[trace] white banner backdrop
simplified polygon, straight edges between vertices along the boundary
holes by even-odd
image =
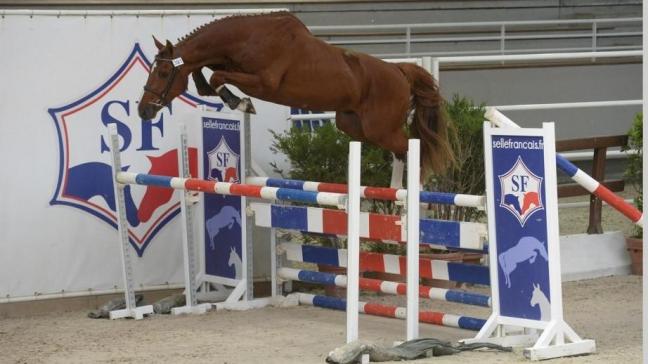
[[[190,91],[161,112],[155,120],[142,122],[137,115],[136,104],[147,76],[148,64],[157,52],[151,37],[175,41],[198,26],[214,19],[212,15],[188,12],[169,15],[65,15],[61,16],[6,14],[0,19],[0,73],[4,84],[0,89],[0,161],[3,167],[0,183],[0,297],[4,302],[36,295],[109,290],[122,286],[121,267],[111,192],[104,178],[111,159],[107,150],[107,123],[118,123],[122,143],[124,163],[132,171],[158,171],[177,145],[177,121],[186,122],[190,132],[190,145],[198,146],[200,121],[190,116],[198,103],[221,103],[220,99],[198,97],[190,81]],[[145,198],[148,188],[131,187],[132,208],[130,215],[132,247],[136,253],[135,276],[138,287],[182,283],[182,265],[180,223],[177,213],[177,194],[170,200]],[[257,116],[252,118],[253,158],[263,168],[269,171],[268,162],[280,159],[267,152],[272,140],[267,129],[282,130],[287,127],[288,108],[256,100]]]

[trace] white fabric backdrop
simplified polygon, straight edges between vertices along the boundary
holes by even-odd
[[[0,298],[30,296],[38,293],[70,292],[111,289],[121,285],[121,267],[115,229],[103,220],[77,208],[49,203],[55,194],[59,172],[59,149],[56,125],[48,110],[66,105],[87,95],[101,86],[115,73],[138,43],[149,60],[157,53],[150,35],[173,41],[213,18],[208,15],[183,15],[158,16],[49,16],[5,15],[0,21],[0,71],[4,85],[0,89],[0,161],[3,167],[0,183]],[[180,248],[180,222],[177,216],[161,229],[135,264],[136,282],[145,286],[182,282],[182,258]],[[253,156],[258,164],[269,170],[268,163],[278,158],[268,153],[270,138],[267,129],[283,130],[287,125],[288,108],[257,101],[255,105],[260,116],[252,119]],[[139,162],[133,164],[144,168],[145,155],[134,150],[141,135],[135,101],[139,97],[146,75],[141,67],[132,73],[97,104],[108,102],[114,93],[116,99],[128,97],[130,116],[117,106],[110,111],[127,121],[133,130],[133,148],[125,152]],[[109,164],[108,153],[98,154],[100,135],[107,135],[105,126],[98,118],[85,137],[76,136],[70,155],[88,156],[88,162],[97,159]],[[178,115],[190,108],[174,103],[175,116],[166,118],[161,150],[175,146],[176,127],[170,121],[178,121]],[[141,198],[141,193],[133,190],[134,199]],[[160,138],[159,131],[153,127],[153,135]],[[80,162],[71,157],[70,166]],[[190,140],[197,146],[197,135]],[[70,130],[71,135],[79,132]]]

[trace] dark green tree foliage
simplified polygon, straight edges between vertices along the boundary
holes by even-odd
[[[628,133],[628,145],[622,149],[625,151],[633,151],[628,156],[628,160],[625,173],[625,176],[628,182],[632,184],[637,189],[638,194],[634,201],[635,205],[639,210],[643,211],[643,198],[642,187],[643,165],[643,132],[642,113],[636,114],[631,127]],[[642,230],[640,226],[635,226],[635,237],[642,237]]]
[[[348,157],[348,147],[351,140],[347,135],[340,131],[331,123],[326,123],[313,131],[308,128],[293,127],[285,133],[272,132],[274,139],[271,149],[273,153],[283,152],[292,166],[287,172],[279,168],[276,163],[270,164],[274,172],[279,174],[284,178],[335,183],[346,183],[347,179]],[[391,165],[392,157],[390,152],[385,151],[367,143],[363,143],[362,149],[361,176],[363,185],[372,186],[388,186],[391,178]],[[372,201],[371,211],[389,213],[394,211],[394,203],[382,201]]]
[[[451,143],[455,156],[455,164],[443,175],[433,176],[426,185],[428,190],[433,191],[451,192],[464,194],[485,195],[483,139],[483,125],[485,108],[483,104],[475,105],[470,99],[454,95],[452,101],[446,104],[446,109],[455,129],[451,136]],[[430,209],[432,217],[436,218],[463,221],[473,221],[478,219],[484,214],[474,208],[470,208],[441,205],[432,205]]]

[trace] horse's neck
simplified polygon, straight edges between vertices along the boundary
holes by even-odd
[[[241,42],[232,41],[232,38],[236,39],[237,35],[233,36],[231,31],[226,27],[218,27],[219,23],[215,23],[205,28],[193,36],[177,44],[176,49],[186,63],[192,64],[196,68],[221,63],[232,50],[231,49]],[[217,27],[216,29],[209,29],[212,27]]]

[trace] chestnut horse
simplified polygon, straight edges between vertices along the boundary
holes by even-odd
[[[255,112],[248,99],[242,100],[232,94],[224,85],[229,84],[236,86],[246,94],[256,98],[293,107],[314,110],[336,110],[336,126],[355,140],[369,142],[394,153],[397,158],[403,160],[408,148],[406,123],[410,109],[415,109],[410,135],[421,140],[421,151],[422,176],[444,170],[454,158],[447,138],[449,125],[442,110],[443,102],[434,79],[425,69],[411,63],[388,63],[368,55],[339,48],[328,44],[312,35],[303,23],[290,13],[278,12],[260,15],[227,17],[201,26],[173,46],[168,40],[165,45],[154,39],[159,50],[138,107],[139,116],[144,120],[153,118],[161,108],[187,89],[189,75],[193,77],[198,93],[203,96],[218,95],[231,107],[250,112]],[[203,68],[210,68],[213,72],[208,82],[202,72]]]

